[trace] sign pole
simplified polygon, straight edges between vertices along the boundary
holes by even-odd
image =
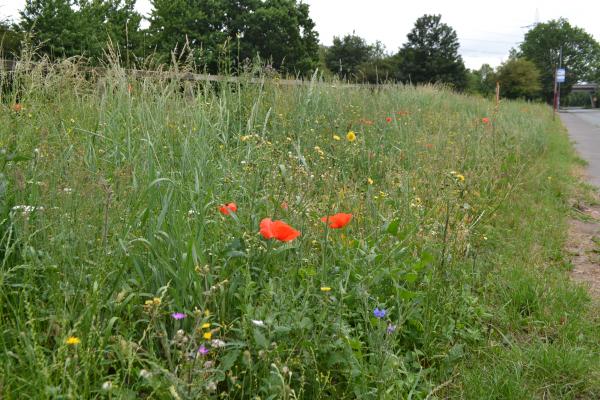
[[[555,69],[554,78],[554,83],[553,102],[553,119],[554,119],[557,109],[557,69]]]
[[[562,45],[560,49],[559,60],[559,71],[562,71],[562,79],[558,79],[558,83],[557,100],[557,110],[561,109],[560,108],[560,91],[561,83],[564,82],[565,78],[565,72],[563,68],[562,70]]]

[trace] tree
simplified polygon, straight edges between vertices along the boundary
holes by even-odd
[[[33,39],[34,43],[40,52],[52,56],[61,57],[68,57],[77,54],[81,54],[80,49],[81,35],[79,31],[79,26],[76,13],[73,8],[74,2],[71,0],[26,0],[24,9],[20,12],[21,18],[21,22],[20,26],[23,31],[33,33]]]
[[[151,13],[149,30],[151,39],[151,43],[157,54],[160,62],[168,62],[171,58],[171,52],[177,50],[179,54],[190,55],[199,65],[208,66],[211,71],[215,71],[218,66],[219,53],[220,45],[224,43],[228,35],[224,24],[225,4],[223,0],[152,0],[153,9]]]
[[[27,0],[24,8],[21,12],[21,21],[20,28],[24,31],[33,33],[33,40],[39,52],[55,57],[69,57],[79,55],[86,56],[96,61],[102,57],[108,42],[112,41],[115,46],[121,46],[129,51],[141,47],[140,36],[140,28],[141,16],[134,10],[135,0]]]
[[[513,99],[520,98],[531,100],[539,96],[541,90],[540,73],[534,63],[528,60],[521,58],[511,58],[499,67],[497,73],[497,77],[500,84],[500,91],[502,96]]]
[[[19,54],[20,48],[20,43],[22,38],[17,26],[12,25],[9,21],[5,20],[5,21],[0,20],[0,58],[7,57],[11,57],[15,54]]]
[[[295,0],[267,0],[258,2],[253,13],[245,14],[246,18],[241,45],[240,58],[251,58],[257,55],[269,60],[272,66],[281,71],[291,73],[298,73],[306,75],[313,71],[317,67],[319,50],[318,33],[314,30],[315,25],[309,15],[309,5]],[[227,26],[230,33],[238,32],[239,27]]]
[[[408,40],[400,51],[400,69],[401,79],[415,83],[433,83],[438,82],[449,83],[458,89],[463,89],[467,85],[466,70],[462,59],[458,52],[459,44],[456,32],[449,26],[441,22],[441,15],[424,15],[415,21],[415,26],[408,35]]]
[[[562,65],[566,70],[566,80],[562,87],[565,93],[569,92],[573,84],[579,81],[590,79],[600,68],[600,46],[596,40],[582,29],[571,25],[567,20],[562,18],[539,24],[534,28],[527,32],[523,42],[520,46],[519,56],[532,61],[537,67],[541,73],[542,93],[547,102],[553,102],[554,72],[559,64],[560,51],[562,47]]]
[[[163,61],[168,61],[171,53],[175,48],[182,49],[187,44],[187,50],[201,66],[206,66],[210,72],[218,72],[220,62],[229,65],[259,56],[265,60],[269,60],[275,68],[288,72],[307,74],[316,67],[318,61],[319,45],[314,22],[310,19],[308,5],[294,0],[154,0],[150,22],[150,30],[153,45]]]
[[[359,75],[359,67],[364,65],[374,60],[378,53],[381,53],[382,44],[370,45],[361,37],[353,34],[351,35],[346,35],[342,38],[338,37],[334,37],[332,46],[328,48],[326,56],[326,65],[330,71],[337,73],[340,78],[351,79],[356,79]]]
[[[366,62],[358,66],[358,74],[361,81],[376,84],[397,81],[398,65],[398,59],[395,55],[387,55],[385,47],[380,41],[376,41],[371,47],[370,59]]]
[[[479,94],[483,96],[489,96],[494,95],[497,78],[493,68],[488,64],[483,64],[479,70],[468,71],[467,75],[468,81],[466,90],[472,94]]]
[[[136,0],[79,0],[77,14],[80,30],[86,33],[82,45],[87,55],[97,59],[102,57],[109,40],[115,47],[128,54],[140,55],[143,50],[143,35],[140,29],[141,15],[134,10]]]

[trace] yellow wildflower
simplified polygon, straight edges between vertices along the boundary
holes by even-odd
[[[210,332],[206,332],[203,334],[203,338],[206,340],[211,340],[212,336],[212,333]]]
[[[347,140],[350,142],[354,142],[356,139],[356,135],[354,131],[349,131],[346,136]]]
[[[461,174],[456,174],[456,178],[460,180],[462,182],[466,181],[465,180],[465,177]]]
[[[327,292],[331,291],[331,287],[322,287],[319,289],[323,292]]]
[[[371,185],[375,182],[369,177],[367,180],[368,184]]]
[[[339,141],[341,140],[340,136],[339,136],[336,134],[334,134],[333,137],[334,140]]]
[[[201,325],[202,329],[206,329],[210,328],[210,322],[209,324],[208,322]]]
[[[65,341],[66,344],[69,345],[77,345],[81,343],[81,340],[77,337],[73,336],[69,336]]]

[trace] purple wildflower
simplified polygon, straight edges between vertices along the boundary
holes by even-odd
[[[198,349],[197,352],[202,355],[205,355],[209,353],[209,351],[205,346],[203,343]]]
[[[377,307],[376,307],[373,312],[373,313],[375,317],[380,319],[385,317],[386,313],[386,310],[384,309],[380,309]]]
[[[172,313],[171,316],[173,319],[180,320],[186,318],[186,314],[177,312],[176,313]]]
[[[388,324],[386,331],[388,334],[392,334],[396,329],[396,325],[390,324]]]

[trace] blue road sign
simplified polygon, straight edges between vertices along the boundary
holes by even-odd
[[[556,79],[558,83],[564,83],[565,81],[565,69],[563,68],[559,68],[561,69],[557,69],[556,74]]]

